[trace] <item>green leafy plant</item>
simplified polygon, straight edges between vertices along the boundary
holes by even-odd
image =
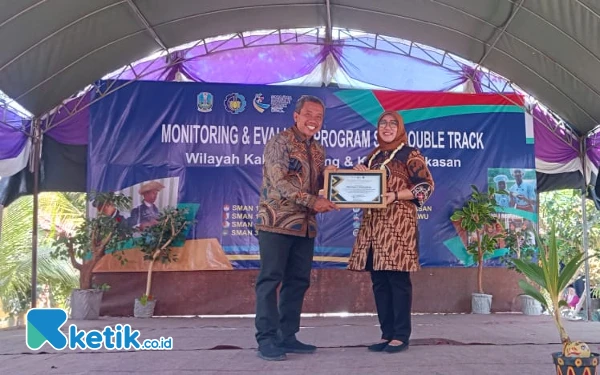
[[[109,251],[114,255],[123,260],[122,252],[117,252],[124,249],[123,244],[132,237],[133,231],[119,214],[120,210],[129,210],[131,206],[131,198],[121,194],[109,192],[105,193],[90,194],[90,199],[98,210],[97,217],[90,219],[84,219],[80,225],[75,229],[73,234],[62,231],[58,233],[58,237],[54,243],[55,250],[51,253],[53,257],[70,260],[73,267],[80,271],[80,289],[93,289],[92,281],[93,270],[102,257]]]
[[[598,286],[591,290],[591,294],[592,298],[599,299],[600,299],[600,286]]]
[[[572,255],[583,251],[583,232],[584,228],[581,221],[583,216],[581,200],[581,191],[576,189],[567,189],[549,192],[540,193],[540,222],[541,228],[550,228],[550,222],[560,217],[560,224],[556,228],[558,238],[563,242],[559,248],[559,259],[568,258]],[[600,249],[600,210],[596,209],[592,200],[586,199],[588,242],[590,254],[596,249]],[[590,263],[590,277],[597,278],[600,282],[600,262],[598,262],[596,268]]]
[[[450,219],[457,222],[467,233],[468,243],[467,250],[474,258],[478,265],[478,270],[477,287],[478,293],[484,294],[482,283],[483,273],[483,264],[484,258],[487,254],[491,254],[496,248],[499,240],[503,238],[502,234],[498,234],[490,235],[486,229],[493,227],[499,224],[498,220],[494,215],[496,211],[497,204],[494,197],[496,192],[493,187],[489,187],[488,192],[480,192],[475,185],[471,185],[472,191],[470,198],[461,209],[455,210]],[[472,241],[470,240],[471,234],[475,235],[476,239]]]
[[[144,293],[142,296],[141,295],[140,302],[144,307],[148,301],[152,301],[153,300],[153,296],[152,295],[148,295]]]
[[[151,293],[152,273],[155,262],[159,261],[164,264],[177,261],[177,256],[172,252],[172,244],[185,241],[186,233],[186,229],[193,223],[187,217],[188,211],[185,209],[179,209],[169,207],[161,211],[156,224],[146,227],[143,231],[138,241],[140,249],[144,254],[144,260],[149,261],[146,288],[145,293],[141,296],[140,301],[144,306],[147,300],[154,300]]]
[[[10,325],[17,320],[22,321],[27,310],[31,305],[31,297],[32,243],[33,197],[30,195],[21,197],[1,210],[0,249],[0,309],[13,316]],[[38,297],[48,293],[52,307],[63,307],[72,289],[77,287],[78,283],[76,271],[68,260],[62,260],[52,257],[55,228],[72,228],[78,224],[85,209],[85,198],[83,194],[46,192],[40,194],[38,209],[38,240],[37,263]],[[49,292],[44,292],[41,286],[49,286]],[[37,307],[41,304],[39,300]]]
[[[527,261],[535,261],[537,254],[537,248],[535,241],[527,239],[527,233],[520,233],[513,231],[508,231],[504,237],[505,246],[508,252],[499,259],[507,268],[521,274],[523,273],[514,265],[513,259],[521,259]]]
[[[92,288],[97,290],[101,290],[101,291],[105,292],[109,290],[110,290],[111,286],[109,284],[105,283],[104,283],[100,285],[94,284],[93,284]]]
[[[566,347],[571,341],[563,325],[560,308],[567,305],[567,302],[562,298],[563,292],[585,260],[582,253],[573,254],[565,265],[561,270],[559,259],[559,247],[556,235],[556,228],[553,223],[551,229],[548,235],[548,242],[547,246],[539,235],[535,232],[536,242],[540,248],[539,257],[539,264],[535,261],[528,261],[520,259],[514,259],[513,261],[518,270],[524,274],[530,282],[520,279],[519,284],[525,293],[538,301],[551,312],[556,326],[559,332],[561,342],[563,345],[563,354]],[[541,291],[545,292],[549,297],[549,301],[544,297]]]
[[[526,262],[535,262],[537,258],[537,247],[534,240],[528,240],[526,233],[518,233],[514,231],[509,231],[504,238],[508,253],[500,258],[501,262],[505,265],[507,269],[512,270],[525,277],[528,282],[530,280],[516,266],[514,262],[515,259],[520,259]]]

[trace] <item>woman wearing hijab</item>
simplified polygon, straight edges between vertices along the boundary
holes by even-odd
[[[411,329],[412,286],[409,272],[420,270],[419,257],[419,237],[417,217],[417,207],[422,206],[434,190],[434,182],[423,156],[418,150],[407,145],[407,135],[402,117],[396,112],[386,111],[378,119],[377,138],[379,146],[370,153],[364,164],[354,166],[354,170],[363,171],[371,169],[385,170],[387,177],[386,208],[366,210],[349,260],[348,270],[357,271],[370,271],[379,322],[382,333],[381,341],[368,347],[370,351],[400,352],[408,348]]]

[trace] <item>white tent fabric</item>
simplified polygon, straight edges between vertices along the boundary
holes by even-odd
[[[6,177],[11,176],[17,173],[25,168],[28,164],[30,159],[31,147],[32,144],[30,139],[28,138],[22,150],[14,157],[6,159],[0,159],[0,177]]]
[[[600,3],[595,0],[383,0],[369,2],[354,0],[233,0],[214,1],[162,0],[99,0],[89,1],[55,0],[49,1],[33,0],[5,1],[0,1],[0,89],[37,116],[42,115],[82,88],[121,66],[157,51],[174,47],[190,41],[248,30],[327,26],[356,29],[398,37],[433,46],[478,63],[508,78],[552,109],[583,135],[600,123],[600,43]]]

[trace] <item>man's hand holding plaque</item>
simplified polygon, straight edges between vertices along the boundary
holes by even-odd
[[[319,213],[322,213],[330,211],[335,209],[336,210],[338,209],[336,205],[334,203],[327,199],[322,197],[319,197],[315,203],[313,210]]]

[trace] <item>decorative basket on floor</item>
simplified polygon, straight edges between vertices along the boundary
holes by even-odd
[[[71,319],[78,320],[92,320],[99,319],[100,309],[104,291],[96,289],[73,289],[71,296]]]
[[[552,353],[557,375],[598,375],[597,369],[600,358],[600,354],[592,352],[590,358],[567,357],[563,356],[561,352],[556,352]]]
[[[492,301],[493,296],[492,295],[476,293],[472,293],[472,313],[477,314],[490,314]]]
[[[154,310],[156,302],[155,300],[148,300],[145,305],[142,304],[138,298],[135,299],[134,312],[134,317],[143,318],[151,318],[154,314]]]
[[[524,315],[541,315],[542,311],[542,307],[541,303],[532,297],[527,295],[520,295],[521,299],[522,311]]]

